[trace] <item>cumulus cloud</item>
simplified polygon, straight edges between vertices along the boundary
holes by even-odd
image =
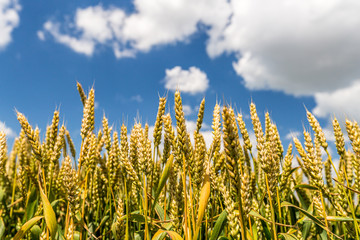
[[[73,18],[61,24],[57,21],[48,21],[43,28],[44,36],[38,35],[43,40],[47,34],[51,35],[56,41],[65,45],[77,52],[91,57],[100,46],[111,47],[116,58],[135,57],[138,52],[147,52],[157,46],[189,41],[192,34],[201,31],[207,35],[206,47],[209,57],[214,58],[224,54],[234,54],[233,68],[238,75],[242,77],[244,85],[250,90],[275,90],[298,96],[314,96],[318,105],[315,111],[319,116],[325,116],[338,109],[349,115],[348,108],[332,107],[324,100],[336,98],[345,88],[349,91],[360,77],[360,49],[357,45],[360,41],[360,19],[358,15],[360,8],[360,2],[356,0],[315,0],[293,1],[271,0],[265,2],[260,0],[171,0],[133,0],[134,11],[128,14],[121,8],[98,5],[77,9]]]
[[[121,37],[121,31],[125,16],[125,14],[123,10],[116,8],[103,9],[101,5],[88,7],[83,9],[79,8],[75,13],[74,22],[64,26],[57,22],[51,21],[47,21],[43,26],[43,31],[39,31],[40,35],[38,34],[39,39],[44,40],[44,34],[50,34],[56,41],[69,47],[74,51],[88,56],[92,56],[97,45],[108,45],[112,47],[116,56],[129,55],[129,53],[123,53],[119,49],[119,44],[114,40]],[[62,26],[65,30],[61,28]]]
[[[301,134],[299,131],[292,131],[288,133],[285,137],[285,139],[290,140],[291,140],[295,137],[298,138],[302,135]]]
[[[0,0],[0,50],[4,48],[11,42],[12,38],[11,34],[14,29],[18,26],[20,21],[19,12],[21,9],[21,7],[17,0]]]
[[[130,100],[133,101],[140,103],[143,102],[143,99],[141,95],[135,95],[131,97]]]
[[[135,11],[131,14],[127,15],[122,9],[115,7],[110,7],[106,8],[101,5],[77,8],[73,21],[63,24],[63,29],[61,30],[57,21],[48,21],[44,26],[44,31],[53,36],[57,42],[64,44],[71,48],[76,52],[91,56],[94,52],[96,46],[105,45],[112,48],[117,58],[128,57],[134,57],[137,52],[146,52],[155,46],[183,41],[187,41],[190,36],[199,30],[199,23],[208,26],[206,32],[210,35],[218,35],[226,25],[227,19],[231,13],[230,7],[225,0],[201,0],[194,2],[190,0],[180,1],[155,0],[150,2],[146,0],[134,0],[134,7]],[[83,43],[87,45],[86,49],[79,49],[79,43]],[[38,37],[42,40],[42,35]],[[47,27],[47,23],[51,28]]]
[[[165,84],[165,88],[171,90],[176,91],[174,90],[179,90],[184,93],[188,93],[193,94],[205,92],[209,86],[209,81],[205,72],[202,71],[198,68],[193,66],[186,70],[182,69],[179,65],[171,69],[166,69],[165,73],[166,73],[165,80],[164,78]]]
[[[44,30],[51,34],[58,43],[61,43],[69,47],[74,51],[78,53],[84,54],[88,56],[90,56],[93,54],[95,46],[95,42],[89,39],[83,38],[78,39],[78,38],[67,35],[60,32],[59,27],[60,27],[58,23],[54,23],[50,21],[47,21],[44,25]],[[37,36],[42,40],[41,37],[45,37],[41,34]]]
[[[42,41],[45,41],[45,35],[43,31],[39,30],[38,32],[37,30],[37,34],[38,38]]]
[[[232,0],[231,4],[233,12],[230,22],[222,33],[223,37],[216,40],[210,39],[207,49],[210,56],[214,57],[226,52],[233,52],[238,54],[238,59],[234,64],[235,71],[243,77],[245,85],[251,89],[265,89],[278,90],[297,95],[310,95],[320,92],[332,91],[345,86],[349,86],[360,74],[358,66],[360,59],[360,50],[357,46],[360,39],[360,34],[357,30],[360,24],[360,19],[357,14],[360,8],[360,2],[353,0],[345,1],[337,0],[325,1],[321,0],[309,1],[287,1],[273,0],[264,2],[260,0]]]
[[[15,137],[15,133],[11,128],[7,127],[5,123],[0,121],[0,131],[5,133],[7,137]]]
[[[325,117],[329,115],[334,115],[338,118],[343,119],[346,117],[353,120],[360,121],[360,111],[357,110],[360,105],[360,81],[355,81],[351,86],[339,89],[335,91],[328,93],[316,93],[315,96],[316,106],[313,110],[314,114],[320,117]]]
[[[183,106],[183,111],[185,116],[191,115],[193,111],[191,106],[189,105],[183,105],[182,108]]]

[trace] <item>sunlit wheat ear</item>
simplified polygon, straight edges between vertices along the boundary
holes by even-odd
[[[315,133],[315,136],[318,140],[321,145],[324,149],[327,149],[328,145],[326,141],[325,135],[318,121],[313,114],[308,111],[307,112],[307,118],[312,128]]]
[[[46,146],[47,150],[52,150],[53,146],[54,147],[56,139],[58,133],[59,117],[59,111],[55,111],[53,115],[53,117],[51,125],[47,128],[45,142],[46,140]]]
[[[62,184],[61,188],[66,200],[68,201],[71,207],[72,213],[75,213],[76,197],[78,189],[76,172],[73,168],[72,166],[70,157],[66,157],[60,170],[60,176],[62,176],[61,182]]]
[[[149,178],[151,174],[153,172],[155,161],[156,160],[152,158],[152,145],[148,135],[149,128],[148,124],[145,125],[144,136],[144,143],[143,141],[144,149],[144,158],[146,170],[145,169],[145,173]]]
[[[86,100],[87,98],[82,86],[78,81],[77,84],[77,89],[79,93],[81,100],[81,101],[83,104],[84,107],[86,103]]]
[[[257,153],[257,158],[254,158],[254,164],[256,170],[259,164],[263,164],[264,157],[265,153],[265,148],[264,143],[265,145],[265,139],[260,120],[258,116],[255,104],[252,102],[250,105],[250,111],[253,128],[255,135],[257,143],[256,147],[258,152]]]
[[[238,150],[238,143],[237,145],[238,138],[237,133],[237,129],[234,129],[234,125],[232,123],[231,118],[231,114],[228,107],[224,105],[222,114],[223,120],[223,128],[224,138],[223,136],[224,144],[224,148],[226,155],[226,167],[230,180],[230,193],[232,197],[237,196],[240,191],[240,171],[239,166],[237,161],[240,158]]]
[[[103,132],[103,137],[105,145],[105,149],[109,152],[110,152],[111,144],[111,128],[109,127],[108,120],[105,116],[104,114],[102,122]]]
[[[18,112],[17,113],[17,118],[28,139],[30,143],[35,155],[38,161],[39,159],[40,163],[42,159],[41,156],[41,147],[39,139],[36,134],[35,132],[24,115],[22,113]]]
[[[280,189],[279,191],[281,192],[290,186],[290,182],[291,168],[293,156],[292,153],[292,144],[289,144],[286,155],[285,156],[283,165],[282,170],[280,182]]]
[[[116,230],[116,235],[121,238],[124,238],[125,234],[125,226],[124,221],[122,218],[124,215],[124,210],[125,208],[124,203],[120,195],[118,198],[116,212],[116,219],[114,223],[115,232]]]
[[[76,155],[76,151],[75,146],[68,130],[66,130],[65,133],[67,142],[69,146],[71,155],[75,160]]]
[[[325,162],[324,166],[325,172],[325,177],[327,185],[327,188],[331,191],[332,191],[334,186],[333,187],[332,174],[331,168],[332,169],[331,163],[329,159],[328,158]]]
[[[274,135],[274,139],[276,143],[277,153],[280,159],[283,157],[284,149],[281,141],[279,132],[277,127],[274,123],[273,125],[274,131],[273,130],[275,137]]]
[[[233,201],[230,193],[226,188],[224,184],[223,185],[222,183],[220,188],[223,195],[225,205],[226,209],[228,215],[227,218],[229,222],[230,235],[235,239],[240,239],[240,234],[239,215],[238,217],[239,212],[236,209],[235,202]]]
[[[307,131],[304,131],[305,149],[307,153],[305,158],[303,158],[304,164],[312,178],[311,181],[315,181],[314,182],[315,185],[321,188],[323,187],[323,180],[321,172],[322,170],[322,166],[321,161],[319,164],[316,159],[314,146],[310,135]]]
[[[242,201],[243,207],[242,205],[243,210],[243,214],[245,214],[246,218],[244,219],[248,219],[249,215],[248,215],[251,209],[252,202],[251,199],[251,194],[252,194],[250,190],[251,189],[250,180],[250,176],[248,175],[248,171],[244,171],[244,172],[241,177],[241,195]]]
[[[137,171],[141,174],[145,172],[145,170],[147,167],[145,155],[145,140],[144,131],[140,123],[136,123],[138,124],[135,124],[133,129],[135,141],[136,141],[136,149],[137,163],[134,165],[137,166]]]
[[[167,114],[162,116],[164,127],[164,146],[161,161],[162,164],[164,165],[169,157],[172,149],[175,147],[174,138],[174,132],[173,128],[171,124],[171,118],[170,114]]]
[[[338,154],[342,157],[345,152],[345,142],[343,134],[339,123],[335,116],[332,122],[335,138],[335,142]]]
[[[203,98],[200,104],[198,114],[196,127],[196,131],[198,134],[201,128],[204,116],[205,106],[205,98]]]
[[[212,130],[212,142],[209,151],[213,154],[217,153],[217,155],[220,151],[221,141],[221,122],[220,109],[220,105],[218,104],[216,104],[213,111]]]
[[[1,184],[2,182],[3,184],[3,179],[1,179],[5,174],[5,165],[7,161],[7,151],[6,136],[4,132],[0,131],[0,174]]]
[[[194,133],[195,141],[195,145],[194,164],[194,181],[197,186],[200,187],[201,183],[203,182],[203,178],[205,163],[206,151],[206,147],[204,138],[202,134],[195,131]]]
[[[357,159],[360,159],[360,132],[358,124],[356,122],[352,122],[347,119],[346,122],[346,129],[348,134],[349,140],[350,138],[352,148],[355,154]]]
[[[163,118],[163,116],[165,112],[166,102],[168,100],[164,97],[159,99],[159,103],[157,115],[154,128],[153,136],[154,142],[153,140],[154,145],[154,148],[156,148],[160,145],[162,132]]]
[[[316,214],[322,218],[323,219],[327,218],[326,217],[326,212],[323,205],[322,204],[321,200],[320,195],[321,194],[318,193],[314,194],[313,198],[313,202],[315,209]]]
[[[114,130],[113,136],[113,140],[109,154],[109,155],[107,163],[107,167],[109,176],[109,182],[110,186],[114,186],[116,182],[118,172],[119,164],[120,150],[118,138],[118,133],[115,131]]]
[[[252,147],[252,145],[250,141],[250,138],[248,132],[246,128],[245,122],[244,122],[242,114],[238,114],[237,119],[244,143],[244,144],[246,148],[247,149],[251,151]]]
[[[190,144],[191,144],[190,139],[187,132],[185,119],[185,115],[183,111],[182,103],[182,99],[179,91],[175,91],[175,113],[176,123],[177,137],[177,141],[179,152],[176,157],[176,161],[178,162],[178,165],[182,164],[183,157],[185,157],[187,165],[188,164],[192,161],[191,157],[191,153]]]
[[[235,131],[234,133],[235,137],[235,141],[234,144],[236,145],[236,149],[238,156],[238,162],[240,174],[244,171],[245,161],[245,157],[242,149],[243,149],[240,143],[239,135],[238,130],[235,113],[232,107],[229,108],[230,117],[230,121],[232,125],[232,127]]]
[[[139,186],[140,184],[138,176],[129,158],[129,145],[127,137],[127,127],[124,125],[122,125],[121,130],[121,134],[120,138],[121,142],[120,151],[121,151],[120,158],[121,165],[125,168],[126,172],[126,177],[128,178],[137,185]]]
[[[83,116],[80,134],[83,140],[84,140],[87,135],[94,130],[94,123],[95,125],[94,118],[94,95],[95,93],[93,88],[92,88],[89,93],[88,97],[86,100],[83,111]]]
[[[352,185],[353,177],[354,179],[354,175],[353,168],[354,170],[353,161],[354,163],[355,156],[352,152],[348,151],[346,152],[345,153],[345,165],[347,182],[348,185]]]

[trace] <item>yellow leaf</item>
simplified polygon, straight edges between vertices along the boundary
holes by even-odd
[[[201,227],[202,220],[204,216],[210,194],[210,180],[209,175],[206,174],[204,178],[203,186],[202,187],[200,196],[198,213],[197,217],[196,230],[195,234],[193,238],[195,240],[197,239],[199,231]]]
[[[41,219],[44,217],[42,216],[37,216],[29,220],[23,225],[22,225],[20,229],[14,237],[13,240],[18,240],[22,239],[26,232]]]
[[[46,224],[51,234],[51,238],[54,239],[57,229],[56,215],[47,197],[44,193],[39,183],[41,199],[43,204],[43,211],[45,218]]]
[[[160,229],[154,234],[154,235],[152,239],[153,240],[157,240],[160,236],[161,235],[164,233],[166,233],[171,239],[176,240],[183,240],[183,238],[177,233],[173,231],[167,231]]]

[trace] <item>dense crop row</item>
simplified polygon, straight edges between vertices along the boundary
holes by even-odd
[[[205,99],[201,103],[195,132],[191,135],[187,132],[180,93],[175,93],[175,119],[165,112],[167,98],[160,98],[153,136],[149,136],[149,125],[138,122],[130,129],[122,125],[119,133],[110,127],[107,118],[102,118],[102,129],[94,133],[94,92],[92,88],[87,96],[79,83],[78,88],[84,108],[81,129],[82,141],[80,151],[77,155],[71,137],[65,126],[59,126],[59,112],[55,110],[51,125],[47,127],[44,139],[39,138],[39,130],[32,127],[22,113],[16,113],[22,130],[15,141],[12,150],[8,153],[5,133],[0,133],[0,239],[137,239],[308,239],[359,239],[358,204],[360,185],[360,128],[356,122],[346,121],[346,131],[351,144],[350,148],[346,150],[344,137],[337,119],[333,120],[334,131],[337,154],[334,158],[340,158],[339,168],[334,166],[323,131],[313,114],[306,112],[312,132],[305,131],[303,145],[297,138],[284,150],[277,128],[266,112],[265,125],[261,124],[254,103],[250,104],[250,113],[256,142],[251,142],[242,115],[235,113],[231,106],[214,106],[212,126],[213,134],[211,145],[207,150],[201,128],[205,105]],[[295,147],[298,154],[294,154]]]

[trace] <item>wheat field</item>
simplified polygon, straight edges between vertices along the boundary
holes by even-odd
[[[8,151],[6,134],[0,132],[0,239],[64,239],[68,240],[103,239],[183,239],[187,240],[208,239],[214,240],[239,239],[257,240],[266,239],[359,239],[360,149],[360,129],[357,122],[346,120],[346,137],[337,118],[332,119],[337,154],[330,155],[327,141],[318,120],[307,110],[307,117],[310,131],[304,130],[302,139],[295,138],[288,146],[283,146],[276,125],[266,112],[264,121],[260,120],[254,103],[249,104],[252,126],[246,126],[242,115],[235,112],[231,105],[215,105],[213,111],[211,144],[208,149],[201,131],[205,106],[205,99],[201,102],[195,131],[191,134],[187,131],[180,92],[175,92],[175,113],[173,117],[166,111],[167,99],[161,96],[152,137],[149,133],[149,126],[138,121],[130,128],[124,125],[119,129],[113,129],[104,115],[100,131],[95,132],[94,116],[94,88],[85,93],[79,82],[77,86],[83,106],[83,117],[81,125],[81,148],[76,150],[67,127],[59,124],[59,111],[54,112],[51,125],[47,126],[43,140],[38,128],[33,128],[22,113],[17,112],[17,117],[22,130],[15,140],[12,149]],[[250,141],[249,131],[256,133],[256,141]],[[334,159],[340,159],[337,168],[334,164]]]

